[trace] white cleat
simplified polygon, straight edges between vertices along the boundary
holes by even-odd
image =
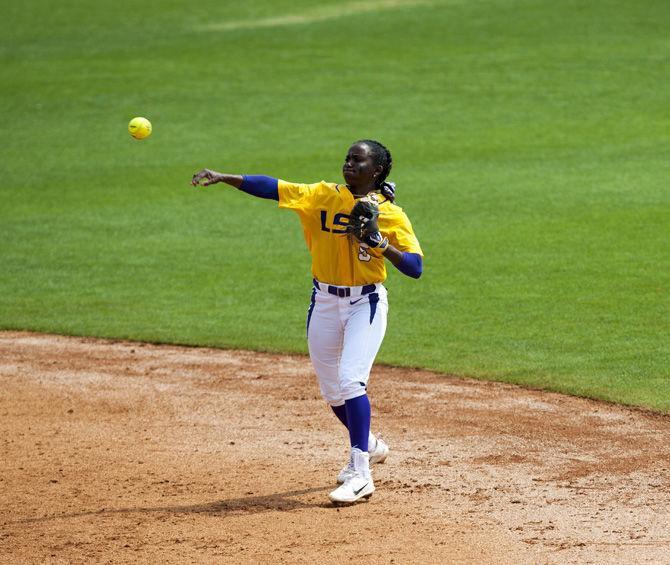
[[[335,490],[330,493],[329,497],[332,502],[336,504],[351,504],[361,499],[366,499],[371,497],[375,489],[373,481],[371,477],[366,477],[357,473],[345,479],[347,480]]]
[[[390,451],[389,447],[381,438],[377,437],[375,446],[369,453],[369,464],[383,463],[386,459]],[[344,483],[348,478],[354,474],[354,468],[351,456],[350,459],[346,466],[340,471],[337,478],[337,482],[340,484]]]
[[[336,504],[351,504],[361,499],[366,499],[370,497],[375,489],[374,484],[369,469],[369,453],[354,448],[352,450],[350,462],[353,468],[352,473],[347,477],[342,485],[330,493],[329,497],[332,502]]]
[[[370,456],[369,460],[370,464],[383,463],[386,459],[390,451],[389,447],[381,438],[377,437],[376,442],[374,449],[369,452]]]

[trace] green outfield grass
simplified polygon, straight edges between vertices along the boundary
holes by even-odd
[[[5,7],[0,29],[1,177],[0,186],[0,328],[276,351],[305,352],[304,321],[310,293],[309,259],[296,215],[231,189],[193,190],[189,177],[204,165],[229,172],[263,173],[297,181],[340,180],[341,161],[350,142],[362,137],[380,138],[393,151],[400,203],[412,220],[425,252],[425,275],[418,282],[391,271],[388,283],[391,306],[389,329],[378,361],[510,382],[670,411],[670,44],[667,34],[670,6],[666,0],[565,0],[378,1],[371,3],[297,0],[232,2],[114,1],[53,3],[37,0]],[[154,124],[154,136],[140,143],[127,136],[126,123],[135,115],[147,116]]]

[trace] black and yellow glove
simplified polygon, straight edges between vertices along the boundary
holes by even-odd
[[[379,209],[376,203],[368,199],[359,199],[354,205],[350,213],[349,223],[347,227],[347,232],[354,236],[357,240],[368,245],[369,247],[384,250],[388,245],[388,239],[382,235],[379,229],[377,221],[379,214]]]

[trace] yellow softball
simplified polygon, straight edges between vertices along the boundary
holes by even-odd
[[[152,126],[149,120],[143,117],[135,117],[129,122],[128,127],[128,131],[132,137],[139,140],[144,139],[150,136],[152,131]]]

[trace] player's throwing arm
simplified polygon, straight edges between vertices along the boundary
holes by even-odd
[[[383,283],[386,279],[386,258],[404,275],[416,278],[421,277],[423,253],[409,220],[400,207],[395,204],[395,185],[387,180],[392,164],[391,154],[380,142],[364,139],[349,147],[343,166],[344,184],[321,182],[310,184],[294,183],[267,176],[227,174],[204,168],[193,176],[192,185],[199,186],[226,183],[256,197],[278,201],[279,208],[294,210],[299,216],[312,259],[313,284],[306,325],[310,357],[317,376],[322,396],[349,432],[350,448],[348,462],[337,476],[338,487],[328,497],[334,504],[349,504],[370,497],[375,489],[370,470],[370,463],[384,463],[389,453],[389,446],[370,431],[371,411],[367,388],[370,371],[385,334],[388,308],[387,293]]]

